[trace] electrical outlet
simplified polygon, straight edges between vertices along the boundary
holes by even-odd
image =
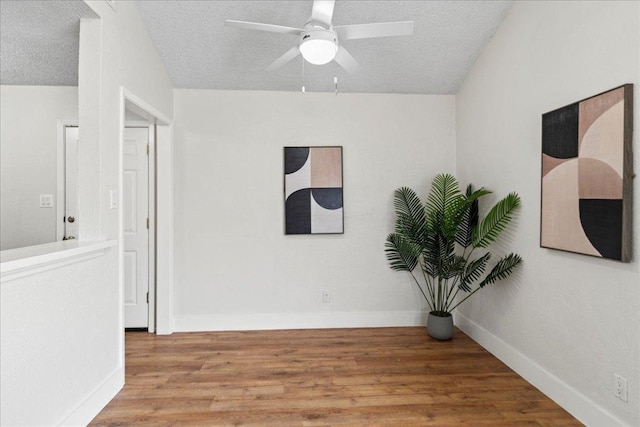
[[[620,399],[625,402],[627,402],[627,379],[617,374],[614,374],[614,384],[613,392],[614,396]]]
[[[331,295],[330,291],[326,290],[322,290],[321,292],[322,298],[322,303],[330,303],[331,301]]]

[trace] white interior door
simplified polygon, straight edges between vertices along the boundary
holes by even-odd
[[[79,181],[78,154],[79,132],[78,127],[72,126],[66,126],[64,137],[64,153],[65,159],[64,168],[65,172],[64,211],[64,235],[63,240],[74,239],[78,239],[78,191]]]
[[[133,128],[129,127],[124,129],[123,164],[123,208],[125,296],[125,328],[148,328],[149,255],[149,231],[148,227],[149,199],[149,182],[148,175],[149,159],[148,154],[149,128]]]

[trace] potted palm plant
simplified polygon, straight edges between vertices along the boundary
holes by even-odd
[[[491,192],[484,189],[474,190],[471,184],[462,192],[455,177],[449,174],[439,174],[434,178],[427,201],[424,205],[414,191],[406,187],[398,188],[394,194],[394,204],[396,216],[395,231],[386,237],[385,252],[392,270],[409,272],[425,300],[430,311],[427,323],[427,332],[432,337],[441,340],[450,339],[453,335],[452,311],[483,287],[509,276],[521,261],[521,256],[511,253],[499,259],[485,275],[492,254],[487,249],[508,225],[520,203],[520,197],[514,192],[499,201],[491,208],[483,219],[479,219],[478,200]]]

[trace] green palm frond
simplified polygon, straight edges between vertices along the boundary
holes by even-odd
[[[394,205],[396,214],[402,214],[413,217],[417,220],[424,219],[424,214],[421,200],[413,190],[407,187],[402,187],[394,191]]]
[[[442,229],[445,233],[451,229],[452,219],[458,211],[460,202],[463,196],[460,191],[458,182],[455,177],[449,174],[439,174],[434,178],[428,198],[426,203],[427,219],[432,230]]]
[[[522,258],[517,254],[512,253],[499,260],[497,264],[493,268],[487,276],[479,283],[479,287],[482,288],[488,284],[492,284],[498,280],[504,279],[510,275],[515,267],[522,261]]]
[[[484,219],[474,231],[473,236],[473,246],[477,248],[485,248],[494,241],[510,222],[515,211],[520,205],[520,197],[515,193],[511,193],[500,201],[492,208]]]
[[[414,191],[407,187],[403,187],[394,191],[394,204],[396,216],[395,232],[409,239],[416,244],[422,244],[425,238],[426,228],[425,213],[421,201]]]
[[[455,247],[452,239],[447,239],[443,234],[430,233],[427,237],[426,243],[422,252],[422,256],[424,263],[424,271],[432,277],[442,277],[447,275],[446,270],[448,265],[452,263],[450,260],[455,254]]]
[[[465,202],[464,197],[458,197],[451,201],[451,202],[446,208],[440,224],[439,232],[451,239],[455,240],[459,225],[464,215],[464,213],[468,208],[468,204]]]
[[[418,263],[418,257],[421,251],[421,247],[412,243],[398,234],[392,233],[387,236],[385,246],[385,253],[392,269],[396,271],[413,271]]]
[[[473,231],[477,226],[479,217],[478,200],[481,197],[492,192],[481,188],[478,190],[474,191],[472,184],[469,184],[466,190],[465,197],[465,201],[466,205],[462,212],[461,218],[459,222],[457,232],[455,236],[456,242],[466,249],[468,247],[472,245]]]
[[[469,262],[466,266],[464,273],[461,280],[459,284],[459,288],[467,292],[471,292],[471,284],[477,281],[484,272],[488,261],[491,257],[491,253],[487,252],[486,254],[479,258],[473,261]]]
[[[431,186],[431,190],[428,197],[427,206],[429,210],[436,211],[444,211],[446,206],[455,196],[460,194],[459,185],[455,177],[449,174],[439,174],[435,176]]]
[[[466,264],[466,260],[461,256],[453,254],[452,256],[447,258],[443,260],[441,276],[444,279],[450,279],[457,276],[461,275],[465,270]]]

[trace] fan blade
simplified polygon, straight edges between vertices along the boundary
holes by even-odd
[[[321,24],[327,29],[331,26],[332,18],[334,8],[335,0],[314,0],[313,5],[311,18],[310,19],[312,23]]]
[[[360,70],[360,66],[357,62],[346,49],[342,46],[340,46],[334,60],[337,63],[348,72],[351,74],[355,74]]]
[[[394,22],[350,25],[340,26],[334,27],[334,31],[338,34],[339,40],[346,40],[383,37],[401,36],[412,35],[414,30],[414,21],[404,21],[402,22]]]
[[[272,32],[284,34],[291,34],[298,35],[302,34],[304,30],[296,28],[276,25],[260,23],[232,20],[226,20],[225,24],[239,28],[253,30]]]
[[[295,58],[300,54],[299,46],[295,46],[289,50],[284,54],[267,67],[266,70],[271,71],[281,67]]]

